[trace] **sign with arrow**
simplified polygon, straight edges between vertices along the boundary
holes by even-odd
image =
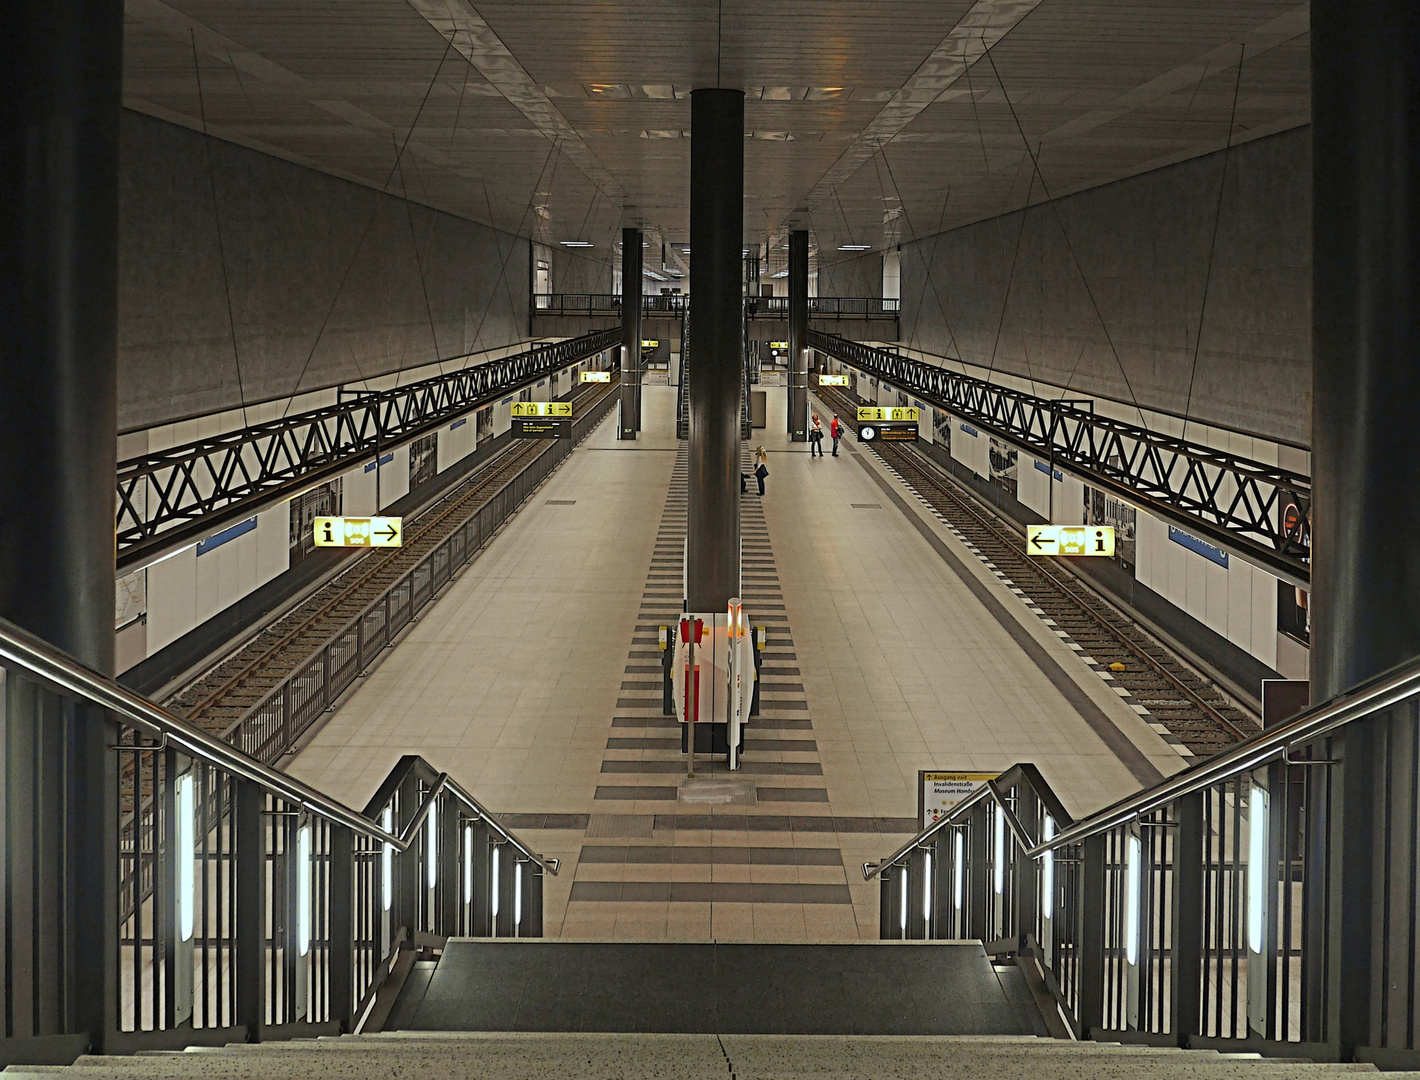
[[[918,422],[920,418],[919,408],[913,407],[884,407],[860,406],[857,410],[857,419],[861,422]]]
[[[511,415],[515,418],[558,417],[570,418],[573,414],[573,406],[571,402],[560,401],[544,402],[520,402],[511,402]]]
[[[583,383],[610,383],[610,371],[583,371],[580,375],[580,381]]]
[[[401,547],[403,540],[402,517],[315,517],[314,522],[314,538],[316,547]]]
[[[1026,554],[1039,557],[1048,556],[1090,556],[1113,557],[1115,553],[1115,529],[1111,526],[1081,525],[1027,525]]]

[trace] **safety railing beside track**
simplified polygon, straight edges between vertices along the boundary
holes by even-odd
[[[335,404],[130,459],[119,464],[117,480],[117,565],[120,572],[139,567],[212,533],[223,525],[290,498],[346,470],[364,454],[378,454],[434,430],[446,420],[620,343],[620,329],[609,329],[542,346],[515,355],[467,367],[395,389],[350,397]]]
[[[1268,1052],[1321,1058],[1372,1053],[1413,1068],[1420,1050],[1410,1017],[1418,999],[1414,983],[1396,983],[1372,1005],[1388,1044],[1362,1050],[1338,1044],[1339,986],[1336,920],[1358,916],[1339,908],[1337,820],[1344,796],[1337,773],[1352,738],[1363,748],[1379,736],[1412,746],[1415,711],[1420,698],[1420,663],[1411,662],[1080,820],[1073,820],[1035,766],[1018,764],[977,790],[888,857],[863,866],[864,878],[880,882],[880,933],[884,939],[981,939],[990,953],[1033,963],[1075,1037]],[[1377,868],[1375,916],[1389,925],[1381,946],[1396,972],[1413,973],[1415,850],[1388,842]],[[1415,791],[1393,796],[1417,804]]]
[[[457,783],[416,757],[403,758],[361,812],[251,758],[7,622],[0,621],[0,665],[5,693],[7,754],[63,740],[66,753],[45,753],[36,783],[6,785],[7,872],[0,886],[10,919],[0,928],[7,996],[0,1060],[59,1061],[88,1048],[109,1053],[353,1031],[363,1022],[401,949],[439,947],[450,936],[540,937],[544,874],[557,874],[557,861],[539,856]]]
[[[616,393],[608,393],[574,423],[572,439],[551,440],[538,456],[490,497],[477,511],[389,586],[227,728],[222,737],[258,760],[271,764],[287,753],[396,636],[417,617],[438,593],[562,461],[616,405]]]
[[[879,348],[810,329],[808,345],[869,376],[880,379],[1021,448],[1049,464],[1237,554],[1288,581],[1305,586],[1310,577],[1310,477],[1098,414],[1076,402],[1042,398]]]

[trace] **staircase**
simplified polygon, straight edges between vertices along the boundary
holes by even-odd
[[[861,1080],[950,1078],[954,1080],[1077,1080],[1094,1077],[1123,1080],[1271,1080],[1275,1078],[1326,1078],[1376,1072],[1374,1066],[1315,1064],[1237,1054],[1018,1037],[942,1036],[938,1037],[628,1034],[446,1034],[364,1035],[165,1052],[133,1057],[81,1057],[73,1066],[11,1067],[5,1077],[48,1076],[254,1080],[411,1080],[428,1077],[455,1080],[634,1080],[762,1080]],[[1417,1073],[1390,1073],[1391,1077],[1414,1078]]]

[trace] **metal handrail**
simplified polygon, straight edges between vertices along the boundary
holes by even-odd
[[[561,861],[556,858],[545,859],[531,850],[497,821],[496,817],[445,772],[441,772],[425,796],[418,810],[402,832],[401,839],[406,845],[410,845],[430,813],[437,798],[444,790],[448,790],[471,807],[479,817],[510,844],[545,871],[556,877]]]
[[[255,761],[228,744],[195,727],[7,620],[0,619],[0,658],[59,690],[99,704],[193,758],[255,783],[291,803],[297,804],[339,825],[403,851],[408,849],[439,791],[446,787],[466,802],[506,840],[548,872],[556,876],[559,860],[543,860],[497,822],[496,818],[445,773],[440,776],[444,783],[432,790],[402,836],[388,832],[361,813],[295,779]]]
[[[1065,827],[1050,840],[1028,845],[1029,837],[1016,821],[1011,830],[1023,855],[1033,859],[1091,836],[1129,823],[1162,806],[1238,774],[1248,772],[1285,755],[1294,746],[1313,742],[1356,720],[1420,694],[1420,659],[1393,668],[1347,693],[1324,702],[1114,804]],[[983,800],[992,799],[1007,812],[1009,824],[1015,817],[996,784],[985,785],[879,863],[864,863],[864,879],[875,877],[965,815]]]

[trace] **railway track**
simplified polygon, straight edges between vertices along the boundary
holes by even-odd
[[[975,500],[921,453],[905,445],[881,444],[864,448],[884,461],[1036,604],[1092,658],[1109,669],[1112,677],[1195,755],[1207,756],[1259,730],[1256,720],[1226,697],[1216,686],[1143,629],[1059,561],[1033,558],[1026,553],[1023,533]],[[856,408],[845,395],[820,389],[817,394],[841,415],[852,415]]]
[[[404,545],[396,549],[373,549],[362,553],[315,592],[248,640],[205,673],[168,697],[165,703],[173,712],[220,737],[269,691],[283,681],[394,582],[488,502],[493,495],[549,447],[541,440],[514,442],[407,524]],[[601,402],[617,384],[594,384],[573,402],[579,414]]]

